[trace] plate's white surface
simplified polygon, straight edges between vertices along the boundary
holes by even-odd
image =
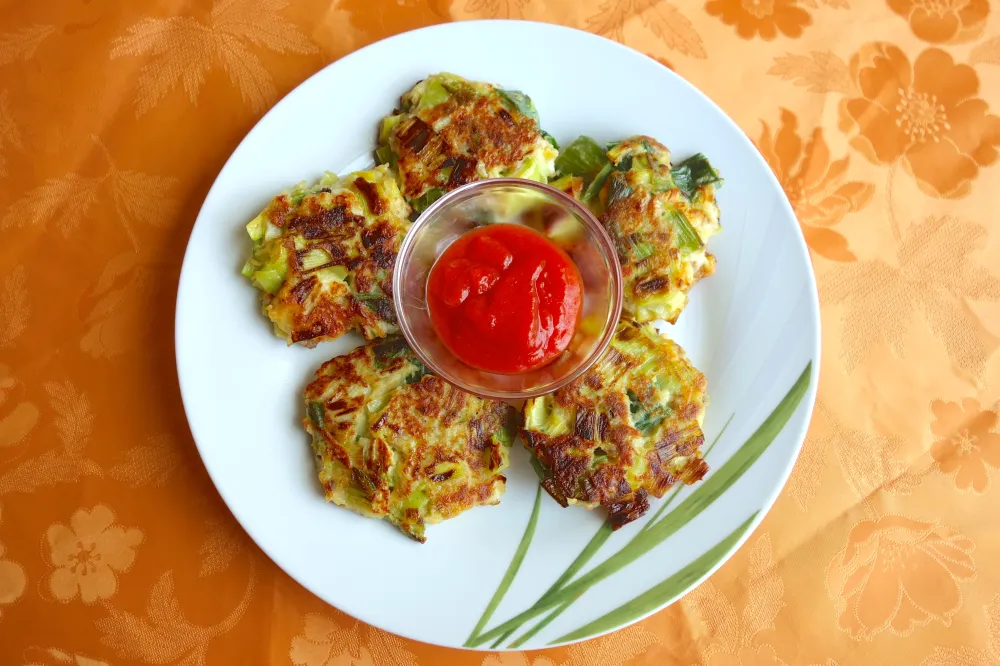
[[[677,325],[666,327],[708,378],[711,401],[705,425],[706,443],[714,439],[731,415],[736,415],[707,461],[715,469],[742,445],[781,399],[811,359],[814,368],[806,395],[781,433],[749,472],[693,521],[644,557],[597,585],[523,647],[541,647],[648,590],[711,548],[758,510],[758,523],[786,480],[803,439],[814,400],[819,356],[819,312],[808,254],[790,206],[766,164],[743,133],[705,96],[657,62],[611,41],[571,29],[537,23],[488,21],[445,24],[400,35],[364,48],[315,74],[272,109],[233,153],[208,195],[189,239],[177,299],[176,354],[183,401],[202,458],[221,495],[248,533],[279,566],[329,604],[385,630],[430,643],[461,647],[492,596],[520,540],[533,505],[537,483],[522,446],[516,442],[505,496],[499,506],[476,509],[428,530],[427,544],[413,543],[387,523],[364,519],[325,503],[315,478],[308,437],[301,428],[301,391],[320,363],[359,344],[353,335],[312,350],[286,347],[259,312],[258,293],[238,274],[250,246],[243,227],[278,191],[300,180],[315,180],[326,169],[342,173],[369,163],[378,120],[397,105],[399,95],[430,72],[447,71],[526,92],[537,105],[543,127],[564,145],[583,132],[603,142],[643,132],[663,141],[678,159],[703,151],[727,178],[718,196],[724,229],[708,248],[718,257],[718,272],[697,285]],[[603,514],[560,507],[545,495],[534,540],[515,581],[491,621],[490,628],[531,605],[577,555],[603,520]],[[641,522],[617,532],[590,563],[589,569],[628,542]],[[567,67],[585,79],[602,85],[580,85]]]

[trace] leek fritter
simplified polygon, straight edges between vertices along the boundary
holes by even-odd
[[[442,73],[429,76],[401,97],[401,109],[383,119],[379,134],[379,145],[376,156],[380,163],[390,164],[398,174],[403,195],[418,214],[445,192],[472,181],[500,177],[517,177],[546,182],[553,173],[557,151],[553,141],[539,129],[537,113],[530,99],[522,93],[503,89],[488,83],[469,81],[453,74]]]
[[[312,188],[301,184],[277,196],[246,228],[255,246],[242,271],[261,292],[263,313],[272,321],[275,333],[289,342],[313,346],[322,340],[331,340],[353,329],[359,329],[368,340],[399,333],[392,302],[392,272],[402,239],[409,226],[409,208],[386,166],[354,173],[341,178],[328,173]]]
[[[543,472],[542,486],[560,505],[581,504],[589,509],[605,506],[615,529],[642,516],[648,508],[648,494],[660,497],[678,481],[690,484],[700,480],[709,469],[699,452],[704,440],[701,426],[707,401],[705,376],[693,367],[680,347],[650,325],[623,321],[603,357],[581,378],[554,393],[525,401],[522,437]]]
[[[650,137],[636,136],[610,145],[606,153],[591,139],[582,137],[566,148],[555,164],[561,175],[577,175],[584,179],[585,185],[579,198],[596,212],[614,242],[622,269],[624,293],[623,315],[642,323],[661,319],[674,323],[688,302],[688,293],[695,283],[715,271],[716,259],[706,251],[707,241],[721,230],[719,209],[715,199],[716,188],[723,180],[703,155],[697,154],[674,166],[666,147]]]
[[[516,411],[504,402],[478,398],[429,373],[401,337],[369,344],[323,364],[305,391],[307,417],[302,423],[311,435],[319,476],[327,500],[367,517],[386,519],[414,539],[425,542],[425,525],[450,518],[474,506],[496,504],[505,490],[503,471],[509,464],[509,448],[516,431]]]

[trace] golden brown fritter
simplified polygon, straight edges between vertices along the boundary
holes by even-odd
[[[705,251],[707,241],[721,230],[719,209],[714,195],[723,180],[704,156],[697,154],[673,166],[667,147],[647,136],[635,136],[610,145],[606,149],[589,137],[581,136],[563,149],[555,163],[559,179],[551,184],[574,195],[598,216],[614,242],[622,269],[624,293],[623,314],[639,322],[661,319],[674,323],[687,303],[689,291],[696,282],[714,271],[716,259]]]
[[[621,321],[609,349],[583,377],[552,394],[528,400],[523,408],[525,421],[522,437],[544,472],[543,488],[562,505],[581,504],[590,509],[604,505],[615,529],[642,516],[648,508],[648,494],[660,497],[679,480],[690,485],[703,477],[708,469],[699,452],[704,440],[701,425],[707,400],[705,377],[690,364],[682,348],[648,324]]]
[[[376,154],[380,162],[391,164],[399,177],[402,193],[418,213],[447,191],[472,181],[498,177],[520,177],[545,182],[552,175],[557,151],[539,129],[537,114],[529,98],[517,91],[506,91],[491,84],[468,81],[455,75],[443,73],[430,76],[401,97],[401,110],[383,120],[380,132],[380,146]]]
[[[606,207],[600,219],[616,244],[623,275],[624,296],[623,314],[641,323],[661,319],[674,323],[688,301],[688,293],[696,282],[715,271],[715,257],[705,251],[707,241],[721,230],[719,209],[715,201],[715,189],[720,178],[700,154],[672,169],[669,151],[651,137],[639,136],[626,139],[610,149],[608,155],[614,167],[607,179],[602,194]],[[676,180],[691,176],[692,167],[695,171],[689,188],[680,188]]]
[[[429,373],[401,337],[369,344],[323,364],[305,391],[307,418],[302,422],[313,439],[312,445],[327,500],[367,517],[385,518],[416,540],[425,542],[425,525],[450,518],[474,506],[496,504],[505,490],[504,469],[508,466],[510,445],[516,431],[517,412],[504,402],[478,398]]]
[[[264,313],[273,322],[275,333],[290,342],[313,346],[322,340],[332,340],[353,329],[359,329],[368,340],[399,333],[392,301],[392,277],[396,256],[408,225],[409,208],[385,166],[339,178],[329,173],[314,187],[299,186],[278,196],[246,227],[254,243],[254,252],[242,271],[260,291]]]

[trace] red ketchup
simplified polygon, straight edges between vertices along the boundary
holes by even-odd
[[[582,302],[582,283],[577,267],[566,253],[546,237],[526,227],[510,224],[492,224],[468,232],[452,243],[436,261],[428,278],[427,297],[431,321],[442,341],[456,356],[469,365],[485,371],[506,374],[522,373],[545,365],[560,355],[570,344],[579,321]]]

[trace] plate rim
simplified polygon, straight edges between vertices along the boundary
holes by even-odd
[[[762,169],[777,195],[779,209],[797,223],[797,217],[783,188],[762,154],[743,129],[710,97],[675,71],[643,52],[611,39],[571,26],[539,21],[504,19],[483,19],[462,21],[448,21],[401,32],[375,41],[321,67],[292,88],[260,117],[234,148],[216,175],[203,200],[188,236],[176,289],[174,320],[174,361],[185,419],[202,463],[215,489],[232,515],[258,548],[286,575],[329,606],[369,625],[409,640],[438,647],[479,652],[518,652],[561,647],[595,639],[634,625],[678,602],[708,579],[740,549],[764,520],[784,489],[801,452],[813,414],[818,392],[822,353],[822,324],[816,275],[808,247],[802,234],[793,234],[797,254],[804,258],[808,280],[806,287],[809,318],[814,319],[816,333],[811,352],[811,374],[801,402],[792,413],[804,408],[804,418],[794,434],[794,450],[775,479],[779,479],[743,533],[706,572],[667,602],[623,624],[578,639],[532,647],[506,648],[470,647],[433,641],[383,626],[375,619],[333,603],[326,594],[294,576],[243,518],[218,481],[219,468],[208,464],[189,414],[190,390],[186,391],[181,365],[181,340],[182,334],[181,295],[190,279],[191,240],[205,213],[206,204],[212,199],[225,173],[231,168],[234,158],[255,135],[268,118],[311,81],[331,69],[346,67],[363,53],[385,47],[387,43],[413,33],[445,32],[503,24],[527,25],[576,35],[611,46],[633,58],[640,57],[652,62],[674,80],[715,108],[736,133]]]

